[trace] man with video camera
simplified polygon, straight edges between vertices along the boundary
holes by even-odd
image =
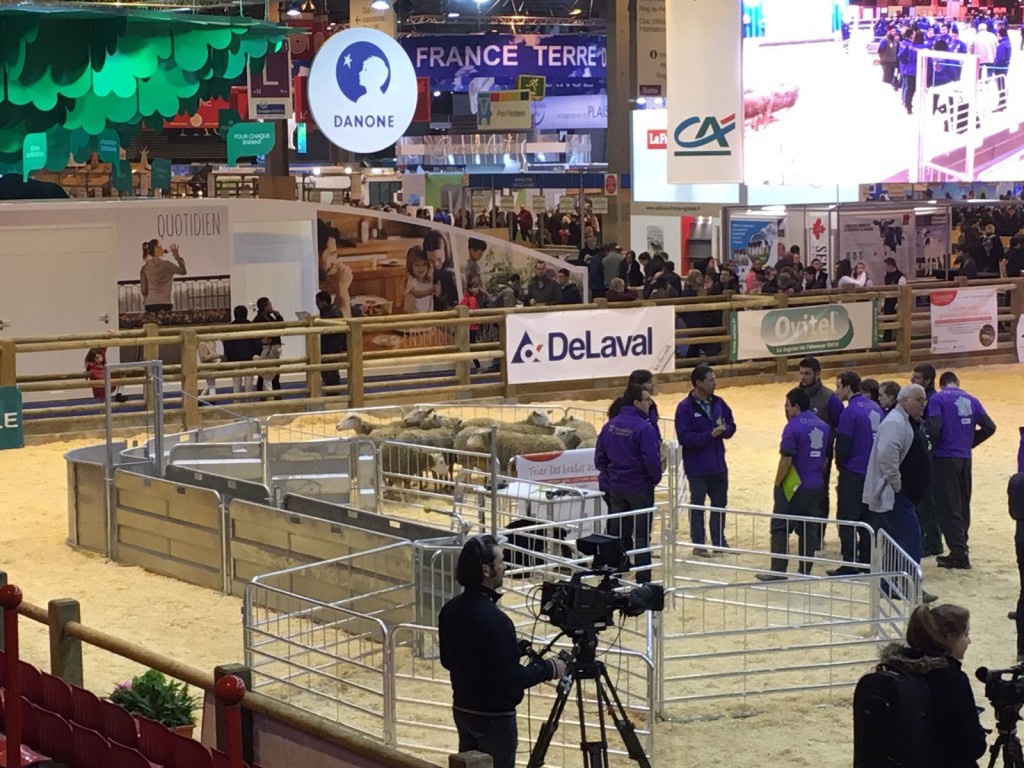
[[[438,624],[441,664],[449,671],[453,692],[453,717],[459,736],[459,752],[479,751],[492,756],[494,768],[514,768],[518,741],[516,710],[526,689],[542,682],[562,678],[566,668],[565,662],[558,658],[544,660],[534,656],[527,665],[520,664],[520,657],[524,655],[512,621],[498,606],[505,567],[502,547],[492,535],[470,537],[463,547],[456,566],[456,577],[464,591],[446,603],[440,612]]]

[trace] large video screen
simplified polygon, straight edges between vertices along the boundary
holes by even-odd
[[[1018,29],[1003,32],[1001,21],[954,21],[939,17],[895,15],[912,10],[891,4],[889,21],[898,31],[886,34],[873,20],[855,21],[856,9],[828,0],[745,0],[743,40],[744,140],[745,174],[747,184],[836,184],[890,182],[994,181],[1022,178],[1024,168],[1024,54]]]

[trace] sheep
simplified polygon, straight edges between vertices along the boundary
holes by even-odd
[[[447,428],[454,432],[460,423],[459,420],[437,414],[430,408],[417,407],[401,420],[373,424],[369,422],[360,414],[351,413],[346,415],[336,426],[337,431],[353,430],[358,434],[366,436],[373,435],[375,439],[392,439],[392,433],[401,429],[412,428],[428,429]]]
[[[581,441],[577,447],[579,450],[596,448],[597,440],[596,436],[595,438],[588,438]]]
[[[554,434],[528,434],[500,429],[496,430],[497,456],[501,468],[506,469],[512,457],[525,454],[556,452],[565,451],[564,433],[569,430],[564,427],[557,427]],[[488,453],[490,449],[490,430],[485,428],[474,428],[469,434],[464,428],[457,437],[459,442],[465,445],[466,450],[481,453]]]
[[[380,447],[381,472],[384,483],[400,489],[400,499],[407,501],[404,491],[412,488],[414,484],[419,483],[421,489],[425,487],[425,477],[448,477],[449,467],[442,451],[430,449],[425,447],[420,451],[409,446],[393,442],[384,442]]]
[[[542,409],[534,409],[524,420],[516,422],[504,422],[488,417],[479,417],[463,421],[460,429],[473,428],[484,428],[497,427],[504,430],[533,434],[553,434],[552,428],[553,426],[549,412]]]
[[[593,424],[578,417],[572,416],[567,416],[554,424],[558,426],[568,427],[574,430],[580,442],[592,439],[596,439],[598,432],[597,428]]]

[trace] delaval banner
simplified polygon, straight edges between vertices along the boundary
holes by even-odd
[[[666,37],[673,42],[667,47],[668,181],[675,184],[740,183],[744,181],[743,154],[744,106],[741,79],[742,16],[740,0],[690,0],[666,3]]]
[[[733,312],[730,318],[730,359],[735,361],[767,357],[793,356],[873,348],[877,338],[877,313],[874,301],[857,302],[756,311],[748,310]]]
[[[670,307],[559,312],[507,316],[507,335],[508,383],[519,384],[602,378],[627,377],[634,369],[647,369],[656,374],[672,369],[674,361],[675,339],[674,310]]]

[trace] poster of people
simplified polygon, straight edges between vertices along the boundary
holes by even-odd
[[[994,288],[967,288],[933,292],[930,298],[930,313],[932,342],[930,351],[934,354],[994,350],[997,343],[997,295]]]
[[[138,328],[149,321],[164,326],[227,323],[231,320],[230,272],[233,259],[227,206],[158,206],[141,202],[123,205],[117,212],[118,254],[117,268],[119,329]]]
[[[467,230],[409,216],[352,208],[336,208],[317,211],[317,251],[318,289],[330,295],[332,305],[344,316],[373,316],[446,312],[461,304],[473,309],[562,302],[564,284],[573,283],[586,301],[587,290],[586,271],[518,245],[480,235]],[[374,335],[367,343],[376,348],[402,348],[450,343],[450,327],[430,326]],[[481,327],[475,337],[481,341],[486,329]],[[558,273],[562,268],[570,272],[568,279]]]
[[[1015,179],[1022,177],[1024,97],[1013,85],[1024,70],[1019,33],[987,15],[978,21],[946,19],[946,4],[932,4],[942,15],[928,16],[929,8],[905,9],[910,3],[887,3],[889,24],[871,26],[855,24],[856,6],[846,0],[747,0],[744,4],[745,19],[750,19],[743,43],[744,157],[746,184],[843,184],[875,181],[906,182]]]
[[[915,232],[913,211],[880,210],[873,213],[839,214],[839,259],[848,259],[854,272],[858,263],[863,263],[867,271],[868,278],[873,285],[882,285],[886,274],[885,259],[892,258],[896,261],[897,267],[909,279],[915,275]]]
[[[749,218],[734,215],[729,218],[729,247],[730,257],[741,275],[746,273],[751,267],[754,261],[761,260],[764,265],[773,265],[777,260],[779,253],[779,245],[782,244],[785,251],[784,240],[786,233],[786,217],[758,218]]]

